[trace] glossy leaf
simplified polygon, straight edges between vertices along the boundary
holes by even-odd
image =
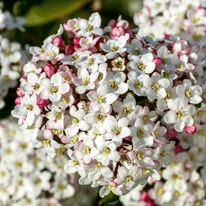
[[[109,194],[99,201],[98,205],[100,206],[111,205],[117,205],[115,204],[120,201],[117,200],[119,200],[119,196],[114,195],[111,191]]]
[[[26,15],[26,26],[31,26],[29,27],[45,24],[57,19],[63,18],[64,16],[69,15],[74,12],[76,11],[86,4],[89,0],[78,0],[74,1],[64,0],[47,0],[45,1],[39,5],[36,5],[32,7],[31,8]]]

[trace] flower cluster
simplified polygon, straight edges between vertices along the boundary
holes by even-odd
[[[206,5],[205,1],[199,0],[194,1],[192,0],[143,0],[144,7],[141,12],[135,14],[134,19],[135,24],[140,25],[139,32],[139,36],[144,36],[148,35],[155,39],[160,40],[167,38],[171,35],[177,35],[182,38],[188,41],[189,43],[198,45],[204,53],[206,46],[206,34],[205,36],[206,28]]]
[[[173,153],[172,158],[173,160],[171,164],[162,170],[161,176],[161,180],[156,182],[151,179],[148,183],[147,187],[138,187],[132,190],[131,192],[124,196],[121,196],[120,199],[124,206],[134,205],[135,206],[145,206],[162,205],[167,206],[171,205],[188,206],[199,206],[197,205],[206,206],[206,193],[205,195],[206,187],[205,175],[206,167],[205,163],[206,161],[206,152],[205,147],[199,147],[195,146],[192,142],[191,137],[185,134],[185,138],[179,136],[176,138],[180,141],[176,147]],[[185,139],[182,141],[179,140]]]
[[[4,3],[0,2],[0,109],[2,109],[5,105],[4,99],[7,95],[9,91],[10,88],[14,88],[18,86],[18,81],[21,75],[20,74],[22,70],[23,64],[25,64],[27,57],[27,52],[22,49],[20,43],[16,42],[11,42],[5,35],[5,31],[7,31],[16,28],[23,30],[22,26],[24,22],[24,19],[20,17],[16,17],[14,18],[8,11],[4,12],[3,13],[2,7],[3,9],[3,4]]]
[[[43,146],[48,154],[53,157],[60,152],[69,158],[64,167],[65,172],[71,174],[78,172],[80,176],[79,184],[89,184],[93,187],[103,186],[100,190],[100,196],[104,198],[110,191],[117,195],[125,194],[138,185],[145,185],[149,176],[159,181],[160,177],[158,171],[162,166],[166,166],[171,162],[170,151],[176,142],[168,140],[168,135],[174,130],[181,135],[184,130],[188,132],[197,127],[193,124],[198,124],[200,128],[204,128],[204,120],[205,105],[201,104],[204,99],[205,89],[204,82],[205,78],[202,66],[204,55],[184,40],[157,42],[148,37],[140,38],[129,27],[129,23],[123,19],[111,20],[105,28],[101,24],[101,16],[97,13],[93,13],[88,19],[76,18],[68,20],[63,26],[61,25],[57,33],[47,38],[41,47],[31,47],[30,51],[33,56],[31,61],[24,65],[24,74],[17,92],[16,106],[12,112],[13,116],[19,119],[18,123],[27,139],[31,141],[38,147]],[[197,119],[197,113],[201,116]]]
[[[62,156],[51,158],[47,156],[44,149],[36,149],[30,144],[24,141],[22,137],[22,132],[17,124],[10,119],[0,122],[0,148],[1,146],[0,155],[0,205],[9,206],[9,205],[16,206],[20,206],[24,205],[31,206],[47,206],[51,205],[56,206],[61,206],[60,200],[72,197],[75,191],[69,180],[72,178],[64,173],[63,168],[66,161],[66,157]]]

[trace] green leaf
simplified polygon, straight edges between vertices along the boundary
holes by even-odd
[[[65,0],[47,0],[45,1],[39,5],[36,5],[32,7],[31,8],[27,13],[25,16],[26,18],[26,22],[25,26],[30,26],[28,27],[36,26],[48,23],[56,19],[59,19],[76,11],[86,4],[89,0],[77,0],[73,1]]]
[[[106,203],[106,205],[110,203],[116,202],[119,198],[119,196],[114,195],[111,191],[109,194],[99,201],[98,205],[101,206],[105,205]]]

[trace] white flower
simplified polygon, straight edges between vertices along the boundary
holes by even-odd
[[[165,89],[170,87],[170,83],[169,79],[165,78],[162,78],[160,74],[156,72],[154,72],[151,77],[152,78],[145,78],[144,83],[145,88],[146,86],[146,94],[149,100],[160,99],[165,98],[167,94]]]
[[[116,94],[112,93],[107,93],[107,90],[105,86],[101,86],[99,87],[98,87],[97,91],[90,91],[87,95],[88,99],[91,101],[90,106],[90,110],[93,111],[101,111],[103,113],[109,113],[111,110],[111,104],[119,97]]]
[[[147,74],[143,74],[137,70],[138,71],[130,71],[128,74],[128,78],[129,78],[127,82],[129,89],[133,91],[136,95],[141,96],[146,96],[146,89],[144,85],[143,84],[146,78],[148,78],[148,75]]]
[[[0,56],[1,64],[4,65],[9,65],[13,63],[18,63],[21,59],[22,55],[20,51],[20,44],[16,42],[11,42],[10,44],[10,41],[8,39],[4,38],[2,40],[1,38],[0,49]]]
[[[120,157],[120,156],[116,149],[118,149],[117,148],[116,144],[111,141],[106,141],[101,137],[97,137],[97,138],[95,142],[100,153],[101,154],[96,155],[95,159],[99,162],[101,162],[102,165],[107,166],[110,164],[110,161],[114,161],[115,162],[119,161]]]
[[[63,94],[67,94],[65,93],[69,92],[70,88],[69,84],[65,83],[63,78],[58,72],[51,77],[51,80],[46,78],[42,80],[42,86],[45,88],[41,91],[40,96],[43,99],[49,99],[53,102],[56,102],[60,100]]]
[[[145,53],[147,54],[143,54],[141,57],[137,56],[134,55],[129,57],[130,62],[128,62],[127,67],[128,70],[137,71],[137,70],[143,73],[149,74],[152,73],[155,69],[155,63],[153,61],[154,57],[152,53]]]
[[[193,104],[197,104],[201,102],[202,100],[201,96],[202,92],[202,90],[201,86],[197,85],[192,85],[191,81],[187,79],[184,79],[182,84],[177,86],[176,89],[177,94],[181,97],[185,97],[188,98],[188,101]]]
[[[66,175],[63,175],[63,179],[62,176],[60,176],[56,175],[54,179],[54,183],[51,189],[51,191],[54,195],[55,198],[60,199],[64,199],[69,198],[73,196],[75,192],[74,187],[66,182],[65,179],[66,179]]]
[[[108,125],[107,126],[106,131],[107,129],[107,134],[106,132],[105,137],[107,140],[111,140],[118,146],[120,146],[122,143],[123,138],[130,136],[131,132],[129,126],[128,128],[129,120],[127,118],[123,117],[117,121],[113,116],[109,116],[106,121]]]
[[[170,110],[168,111],[164,117],[165,122],[168,124],[174,124],[174,127],[177,132],[182,132],[185,126],[190,126],[192,125],[194,121],[192,117],[192,116],[195,112],[195,108],[193,105],[189,104],[188,103],[187,98],[180,98],[180,97],[174,100],[168,100],[168,106]]]
[[[89,74],[88,70],[84,68],[83,70],[83,68],[78,70],[78,74],[76,78],[73,78],[73,83],[77,86],[75,90],[78,94],[84,94],[87,90],[91,90],[95,88],[95,82],[97,79],[99,74],[98,72],[94,72],[90,74]]]
[[[118,39],[114,40],[109,40],[104,44],[105,43],[100,43],[100,47],[101,47],[103,51],[108,52],[106,56],[109,59],[115,58],[118,55],[116,54],[120,54],[126,51],[127,49],[125,48],[127,40],[128,39],[124,36],[119,37]]]
[[[115,73],[108,71],[106,77],[102,83],[102,85],[105,85],[106,87],[107,92],[109,93],[113,93],[119,95],[119,94],[123,94],[127,92],[128,88],[127,84],[124,82],[126,78],[126,75],[122,72]]]

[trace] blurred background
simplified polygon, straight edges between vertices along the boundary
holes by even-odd
[[[31,45],[40,46],[45,38],[54,33],[58,30],[60,24],[65,23],[68,19],[77,17],[88,18],[92,12],[99,12],[102,18],[102,24],[106,26],[110,19],[117,19],[121,15],[123,19],[125,19],[132,23],[133,14],[137,12],[142,8],[142,0],[37,0],[33,1],[27,0],[18,0],[20,1],[12,0],[4,0],[4,10],[9,10],[14,15],[18,16],[22,16],[26,18],[26,23],[25,25],[26,31],[23,35],[20,31],[14,31],[10,34],[10,38],[15,36],[23,45],[27,43]]]

